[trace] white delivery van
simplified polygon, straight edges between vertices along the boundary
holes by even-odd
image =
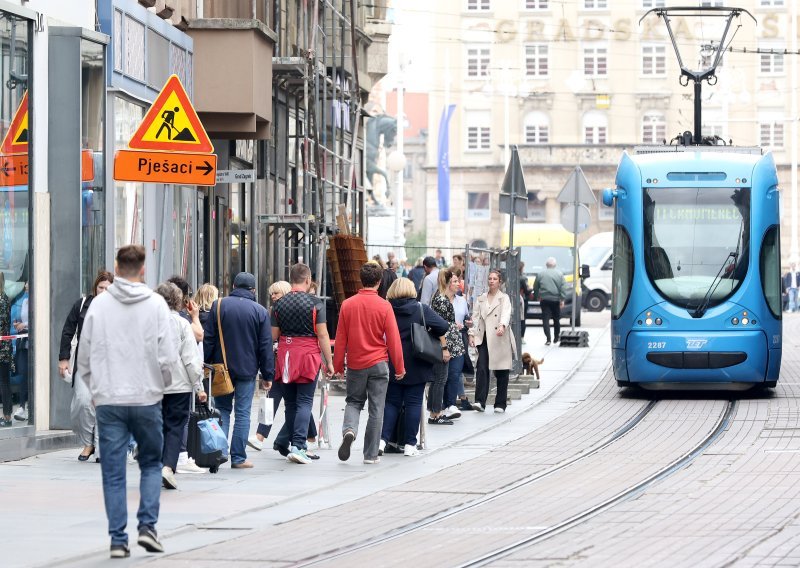
[[[613,232],[601,232],[590,237],[580,248],[579,254],[582,262],[590,267],[590,275],[583,283],[583,305],[587,310],[597,312],[604,310],[609,304],[611,298],[613,257]]]

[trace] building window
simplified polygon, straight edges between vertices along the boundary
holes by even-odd
[[[646,76],[663,76],[666,72],[666,46],[660,45],[644,45],[641,47],[642,59],[642,74]]]
[[[665,0],[642,0],[642,8],[645,9],[660,8],[665,7]]]
[[[539,221],[543,222],[546,221],[545,206],[546,201],[540,199],[540,192],[538,191],[527,191],[527,213],[526,220],[533,221]]]
[[[760,4],[758,4],[762,7],[767,7],[784,6],[784,0],[760,0]]]
[[[587,47],[583,49],[584,74],[587,76],[607,76],[608,66],[608,62],[607,47]]]
[[[533,44],[525,46],[525,63],[527,76],[541,77],[545,77],[549,74],[548,46],[545,44]]]
[[[467,146],[468,150],[488,150],[490,147],[490,126],[469,126],[467,129]]]
[[[489,76],[490,54],[490,47],[472,47],[467,49],[467,76],[471,78],[483,78]]]
[[[125,50],[124,63],[125,67],[124,72],[129,76],[140,81],[145,81],[145,26],[133,18],[125,17],[125,31],[124,38]]]
[[[603,9],[607,8],[607,0],[583,0],[583,5],[584,9]]]
[[[607,144],[608,120],[606,114],[598,111],[590,111],[585,114],[583,120],[584,144]]]
[[[700,6],[703,7],[724,7],[724,1],[722,0],[701,0],[700,2]]]
[[[782,122],[774,121],[762,122],[759,124],[760,134],[760,146],[765,147],[782,148],[784,145],[784,126]]]
[[[784,73],[784,57],[783,53],[777,52],[780,50],[773,48],[761,48],[773,52],[769,53],[760,53],[760,72],[763,74],[780,74]]]
[[[122,46],[123,28],[122,30],[123,22],[123,17],[121,12],[117,10],[114,10],[114,34],[113,43],[114,70],[122,72],[123,70],[123,51]]]
[[[491,8],[491,0],[466,0],[467,6],[467,11],[489,11]]]
[[[645,144],[659,144],[666,139],[666,121],[663,114],[658,112],[651,112],[644,115],[642,125],[642,142]]]
[[[545,10],[549,8],[549,4],[548,0],[524,0],[524,6],[526,10]]]
[[[115,185],[114,212],[114,254],[123,246],[130,244],[143,244],[143,210],[144,184],[139,182],[128,182],[116,181]],[[114,96],[115,148],[125,148],[144,116],[144,108],[119,96]]]
[[[525,143],[530,144],[549,144],[549,120],[546,113],[536,112],[528,114],[525,118],[525,122],[524,127]]]
[[[487,192],[467,192],[467,219],[478,220],[489,220],[491,216],[490,203],[490,194]]]

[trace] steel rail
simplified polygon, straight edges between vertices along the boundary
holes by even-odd
[[[737,401],[730,400],[715,427],[707,436],[690,450],[657,472],[614,496],[542,531],[462,564],[457,567],[462,568],[484,566],[561,533],[590,519],[608,509],[640,494],[650,486],[682,469],[704,452],[727,428],[737,406]]]
[[[659,400],[650,400],[648,404],[622,426],[602,441],[574,456],[551,467],[523,478],[483,496],[372,538],[297,561],[292,566],[298,568],[314,565],[336,559],[367,549],[377,546],[398,538],[423,529],[429,526],[484,505],[519,489],[551,476],[569,467],[578,462],[598,453],[617,441],[638,425],[652,410]]]

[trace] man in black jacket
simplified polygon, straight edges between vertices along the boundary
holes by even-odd
[[[214,302],[204,328],[204,355],[206,363],[223,363],[223,343],[225,352],[224,356],[234,387],[234,393],[214,398],[221,415],[223,432],[228,436],[231,412],[235,410],[235,424],[231,440],[231,468],[252,468],[254,464],[246,459],[246,446],[250,423],[250,416],[256,378],[259,372],[268,389],[274,376],[274,361],[270,318],[267,310],[256,301],[255,290],[255,278],[251,273],[241,272],[234,279],[234,289],[228,297]],[[217,312],[220,308],[221,332],[217,328]]]

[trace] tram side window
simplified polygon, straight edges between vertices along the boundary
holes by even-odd
[[[612,276],[613,287],[612,292],[612,318],[617,319],[624,311],[629,299],[632,285],[634,270],[634,263],[632,246],[630,238],[626,230],[620,225],[616,225],[614,233],[613,269]]]
[[[780,319],[782,314],[781,281],[780,265],[779,228],[777,225],[769,228],[765,235],[762,245],[760,255],[760,274],[763,291],[767,304],[771,312],[776,318]]]

